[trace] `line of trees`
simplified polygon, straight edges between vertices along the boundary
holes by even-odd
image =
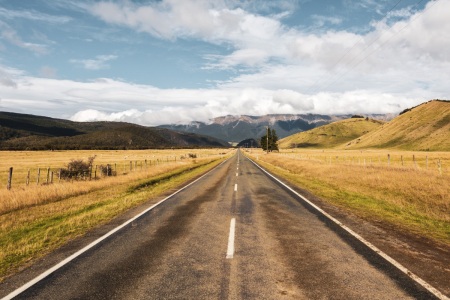
[[[276,133],[275,129],[271,129],[268,127],[266,135],[262,136],[260,142],[261,146],[264,151],[271,151],[269,152],[275,151],[279,151],[277,143],[278,141],[278,137]]]

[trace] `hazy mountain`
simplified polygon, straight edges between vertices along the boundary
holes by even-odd
[[[337,121],[350,118],[353,115],[330,115],[308,114],[272,114],[274,115],[256,116],[233,116],[229,115],[212,119],[210,123],[196,122],[192,122],[186,125],[172,124],[158,126],[160,127],[178,131],[195,133],[205,135],[212,136],[219,139],[234,143],[238,143],[247,139],[258,139],[265,134],[267,125],[275,129],[280,139],[296,133],[305,131],[327,124]],[[384,120],[390,119],[394,116],[388,115],[363,115],[373,119]]]

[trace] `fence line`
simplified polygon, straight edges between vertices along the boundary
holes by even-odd
[[[400,155],[396,156],[387,153],[382,160],[382,155],[370,155],[366,156],[362,155],[346,155],[336,156],[321,154],[323,155],[310,153],[306,154],[285,152],[287,153],[279,153],[279,154],[288,156],[293,159],[304,160],[331,165],[336,164],[347,165],[352,166],[373,167],[377,166],[382,167],[387,167],[391,169],[416,170],[417,171],[436,171],[441,175],[450,173],[450,169],[445,167],[441,157],[430,158],[428,154],[424,157],[417,156],[416,154],[411,154],[411,156]],[[434,162],[431,165],[430,162]]]
[[[115,176],[120,175],[124,176],[132,172],[140,172],[148,170],[152,165],[156,166],[161,164],[173,162],[183,162],[183,160],[189,158],[194,159],[198,156],[193,156],[189,153],[187,157],[182,156],[178,161],[176,156],[168,156],[164,158],[158,158],[153,161],[145,159],[145,161],[138,160],[132,161],[134,160],[129,161],[129,169],[127,173],[127,162],[122,163],[123,169],[122,175],[118,170],[118,166],[122,165],[116,162],[112,164],[90,166],[88,172],[84,172],[80,175],[78,171],[73,171],[68,170],[66,176],[62,176],[62,168],[56,168],[46,167],[46,176],[43,184],[41,181],[41,167],[36,167],[36,185],[39,186],[40,184],[49,185],[54,183],[54,175],[57,171],[58,182],[65,179],[73,181],[91,180],[95,180],[99,179],[97,171],[100,170],[101,177]],[[8,173],[7,183],[6,187],[10,191],[13,187],[13,167],[10,167]],[[31,173],[32,169],[28,168],[24,185],[28,187],[31,179]]]

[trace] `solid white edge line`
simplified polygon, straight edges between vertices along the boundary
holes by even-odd
[[[435,296],[440,299],[444,299],[448,300],[449,298],[431,285],[413,273],[390,256],[379,249],[374,245],[365,239],[345,225],[338,220],[333,217],[317,206],[309,200],[294,190],[279,179],[270,173],[260,166],[254,161],[247,157],[253,164],[293,193],[307,203],[326,217],[345,230],[350,234],[386,260],[415,281]]]
[[[203,175],[187,185],[176,191],[170,195],[153,205],[148,208],[134,217],[125,222],[91,243],[80,250],[71,255],[59,263],[54,266],[12,292],[1,299],[2,300],[9,300],[17,296],[40,281],[44,279],[48,276],[90,249],[114,234],[131,223],[150,211],[164,202],[200,180],[207,175],[230,159],[230,157]]]
[[[232,259],[234,256],[234,248],[235,230],[235,218],[232,218],[230,222],[230,228],[228,242],[227,252],[226,259]]]

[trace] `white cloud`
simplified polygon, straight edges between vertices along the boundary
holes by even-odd
[[[442,50],[450,46],[450,25],[446,12],[450,10],[450,0],[430,1],[424,12],[413,13],[412,8],[391,11],[388,17],[373,24],[374,30],[363,35],[359,35],[345,31],[331,31],[319,33],[304,32],[284,26],[279,19],[254,14],[237,7],[227,7],[224,1],[187,0],[182,2],[173,0],[162,0],[164,1],[139,6],[130,2],[113,3],[109,2],[99,2],[92,6],[91,13],[109,23],[125,26],[163,39],[192,38],[220,44],[224,43],[232,46],[232,51],[226,55],[204,56],[209,60],[204,68],[222,68],[226,69],[243,66],[258,67],[263,66],[273,59],[284,64],[318,65],[330,69],[338,62],[338,67],[354,69],[355,65],[362,63],[367,67],[384,67],[392,65],[392,61],[402,64],[422,55],[431,55],[439,61],[443,55],[446,60],[450,54]],[[313,18],[322,25],[326,23],[339,24],[342,20],[335,17],[314,15]],[[361,5],[381,8],[382,6],[371,0],[366,0]],[[386,55],[392,56],[392,51],[397,51],[402,50],[403,54],[385,60]],[[391,27],[386,23],[394,17],[401,17],[402,21],[395,22]],[[338,60],[345,55],[345,60]]]
[[[337,25],[342,23],[342,19],[337,17],[324,16],[320,15],[313,15],[310,17],[314,20],[315,26],[320,27],[322,27],[327,24]]]
[[[35,53],[39,55],[48,53],[48,49],[46,45],[38,44],[34,43],[26,42],[19,36],[15,30],[6,23],[2,21],[0,21],[0,35],[3,39],[16,46],[22,48],[26,49]]]
[[[114,55],[99,55],[94,59],[71,59],[70,62],[74,64],[78,64],[82,66],[84,68],[88,70],[95,70],[106,69],[110,67],[110,66],[107,62],[114,60],[118,58],[118,56]]]
[[[394,113],[428,100],[437,98],[446,99],[450,92],[450,51],[450,22],[446,13],[450,10],[450,0],[430,1],[422,13],[410,10],[394,11],[386,18],[373,24],[372,31],[362,34],[345,31],[306,32],[284,26],[278,16],[259,16],[236,5],[225,6],[240,1],[164,0],[140,5],[130,1],[117,2],[96,2],[91,6],[92,14],[109,23],[126,27],[174,42],[177,38],[200,40],[224,46],[228,55],[205,55],[205,68],[245,69],[246,73],[236,75],[210,89],[165,89],[104,78],[89,82],[31,77],[17,70],[0,70],[0,93],[2,97],[2,107],[10,108],[19,106],[31,111],[51,113],[55,116],[68,115],[75,120],[119,120],[149,125],[206,120],[228,114],[313,113],[335,114],[354,113]],[[70,61],[92,71],[107,67],[110,61],[117,59],[116,55],[101,55],[91,59],[79,59]],[[362,4],[374,6],[377,2],[368,0]],[[339,22],[338,19],[324,19],[323,22]]]
[[[40,68],[39,73],[40,76],[46,78],[56,78],[57,76],[57,70],[54,68],[48,66],[44,66]]]
[[[57,24],[63,24],[71,21],[73,18],[66,16],[59,16],[51,15],[36,11],[32,10],[22,11],[13,10],[9,10],[5,8],[0,7],[0,16],[6,19],[22,18],[34,21],[39,21]]]
[[[64,117],[79,121],[107,120],[112,121],[124,121],[148,125],[157,125],[171,123],[186,123],[194,120],[207,122],[212,118],[229,114],[234,115],[259,115],[279,113],[320,113],[327,114],[350,113],[395,113],[429,99],[440,97],[435,94],[420,89],[401,96],[391,93],[384,93],[373,90],[360,90],[337,92],[323,92],[311,95],[291,89],[271,89],[258,87],[236,88],[223,86],[215,89],[160,89],[152,86],[132,84],[120,81],[104,78],[89,82],[84,82],[30,77],[16,71],[15,75],[8,75],[16,84],[17,88],[0,85],[0,93],[2,97],[2,109],[17,111],[18,106],[26,112],[56,117]]]

